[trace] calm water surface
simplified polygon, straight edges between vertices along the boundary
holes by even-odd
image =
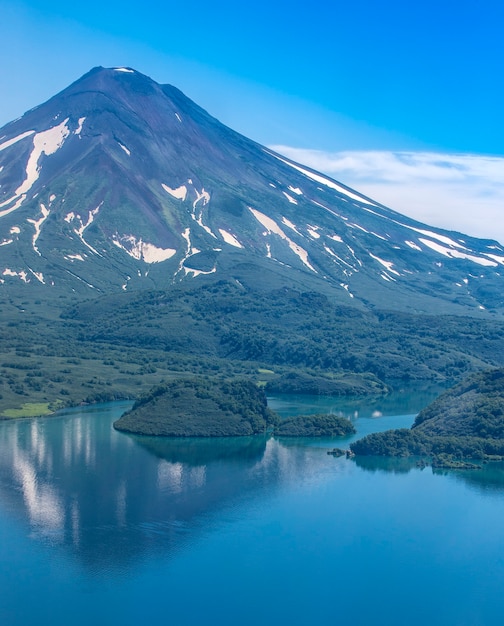
[[[317,441],[252,438],[213,441],[142,438],[115,432],[110,425],[130,405],[116,403],[66,412],[54,418],[0,423],[0,623],[4,626],[133,624],[204,625],[309,625],[321,622],[352,624],[477,626],[501,623],[504,612],[504,544],[502,528],[504,517],[504,466],[493,466],[483,471],[433,473],[431,469],[420,470],[406,462],[366,462],[332,458],[326,449],[347,445],[350,439]],[[401,394],[375,401],[338,401],[328,398],[276,397],[269,403],[283,415],[331,410],[352,417],[360,436],[368,432],[411,425],[416,412],[433,397],[426,392]]]

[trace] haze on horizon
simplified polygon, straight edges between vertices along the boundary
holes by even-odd
[[[227,0],[192,3],[190,14],[181,4],[143,3],[141,12],[131,1],[72,5],[57,0],[48,6],[40,0],[0,1],[3,26],[2,51],[0,126],[51,97],[96,65],[133,67],[159,82],[173,84],[223,122],[250,137],[316,169],[321,170],[398,211],[432,225],[504,242],[504,128],[501,122],[502,82],[500,78],[504,46],[500,31],[504,16],[504,6],[495,0],[485,0],[477,6],[465,0],[455,6],[429,1],[415,7],[393,0],[378,4],[365,0],[295,6],[282,0],[239,8]]]

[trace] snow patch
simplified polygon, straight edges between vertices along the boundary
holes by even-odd
[[[328,238],[339,243],[343,243],[343,239],[340,236],[336,235],[330,235],[332,236],[328,236]]]
[[[348,221],[348,217],[346,217],[342,215],[320,203],[312,199],[312,203],[322,208],[330,213],[335,216],[345,221]]]
[[[355,252],[347,243],[347,247],[349,251],[350,251],[352,255],[360,266],[362,267],[362,265],[363,265],[361,260],[357,258],[356,254],[355,256]]]
[[[297,200],[296,200],[291,196],[285,192],[283,190],[282,192],[290,203],[298,205]]]
[[[284,217],[282,217],[282,223],[298,234],[298,235],[303,236],[297,229],[296,225],[291,222],[291,221]]]
[[[33,138],[33,148],[26,166],[26,178],[20,186],[15,190],[15,197],[28,192],[39,177],[40,169],[38,165],[40,159],[43,154],[47,156],[54,154],[57,150],[61,148],[65,140],[70,134],[67,124],[69,118],[67,118],[58,125],[36,134]]]
[[[177,113],[175,113],[175,115],[177,119],[181,124],[182,122],[182,120],[179,114]]]
[[[118,67],[113,69],[118,72],[129,73],[134,73],[134,70],[128,68],[122,67]]]
[[[185,201],[187,194],[187,188],[185,185],[181,185],[181,186],[175,189],[173,189],[163,183],[162,182],[162,186],[164,190],[172,196],[183,201]]]
[[[400,273],[393,269],[393,263],[391,262],[386,261],[371,253],[369,253],[369,256],[380,263],[383,266],[390,272],[400,277]]]
[[[66,270],[66,271],[69,275],[85,284],[87,286],[93,289],[96,289],[96,287],[85,280],[76,274],[75,274],[69,270]],[[50,283],[53,285],[54,285],[54,283]]]
[[[446,236],[427,230],[415,228],[410,226],[405,226],[419,233],[437,240],[444,244],[454,247],[462,249],[467,249],[466,247]]]
[[[0,217],[2,217],[11,213],[20,207],[23,203],[26,198],[26,194],[22,194],[17,201],[13,206],[0,212]],[[1,207],[12,202],[16,197],[17,196],[14,196],[0,205],[0,207]]]
[[[278,235],[283,238],[287,238],[286,237],[282,229],[277,225],[275,221],[262,213],[256,210],[249,207],[249,209],[257,220],[268,230],[263,234],[273,233]]]
[[[213,233],[210,227],[203,223],[203,214],[204,208],[210,201],[210,194],[203,188],[200,193],[198,190],[193,188],[196,195],[196,199],[193,203],[192,212],[191,216],[196,223],[203,228],[203,230],[216,239],[218,239],[217,235]],[[187,181],[192,184],[191,180]]]
[[[203,217],[204,207],[209,203],[210,199],[210,194],[203,188],[200,194],[195,188],[194,190],[196,194],[196,199],[193,203],[192,208],[192,217],[200,227],[204,229],[207,233],[216,239],[219,239],[212,231],[209,226],[203,223]],[[192,184],[191,180],[187,181]]]
[[[346,226],[350,228],[354,228],[358,229],[367,234],[371,234],[370,232],[360,225],[355,223],[347,223]]]
[[[349,291],[349,285],[347,284],[341,283],[340,286],[347,291],[347,292],[351,298],[354,298],[354,294]]]
[[[20,234],[21,230],[20,227],[16,226],[11,227],[9,234],[13,235],[16,234]]]
[[[254,216],[267,230],[265,234],[276,234],[288,243],[290,249],[295,253],[305,266],[314,272],[317,273],[308,260],[308,255],[307,251],[287,237],[284,232],[273,219],[258,211],[250,207],[248,207]]]
[[[118,142],[119,145],[128,156],[131,156],[131,153],[129,149],[124,145],[120,142]]]
[[[284,159],[270,152],[265,150],[267,152],[271,155],[315,181],[335,190],[340,193],[343,194],[352,199],[365,204],[376,206],[374,203],[346,189],[330,179],[302,167]]]
[[[191,240],[191,233],[190,228],[186,228],[181,234],[183,238],[186,242],[186,250],[184,256],[180,262],[177,270],[175,274],[176,275],[184,270],[186,277],[187,275],[189,269],[184,266],[184,262],[193,254],[196,248],[192,247]],[[189,270],[196,272],[199,270]]]
[[[150,264],[155,263],[162,262],[170,258],[175,255],[176,251],[175,249],[164,249],[157,247],[152,244],[148,243],[143,243],[142,252],[143,258],[146,263]]]
[[[35,252],[40,256],[42,256],[36,244],[40,234],[42,225],[50,214],[50,210],[46,208],[44,204],[40,203],[40,209],[43,216],[38,220],[27,219],[27,222],[33,224],[35,229],[35,233],[32,239],[32,245]]]
[[[78,121],[78,127],[74,132],[74,134],[80,137],[81,132],[83,127],[83,124],[86,118],[87,117],[80,117]]]
[[[289,190],[297,195],[303,195],[303,193],[301,189],[297,187],[295,188],[291,186],[288,186],[288,188]]]
[[[7,148],[11,146],[25,138],[35,134],[36,130],[31,130],[23,133],[0,144],[0,151],[2,151]]]
[[[75,235],[76,233],[83,244],[95,254],[101,257],[102,255],[87,242],[84,238],[84,233],[87,228],[91,225],[95,217],[98,213],[103,203],[103,201],[94,209],[89,211],[87,220],[85,223],[80,215],[77,215],[72,212],[65,216],[64,220],[69,223],[75,220],[80,222],[80,226],[74,229]]]
[[[497,267],[498,263],[491,259],[464,253],[454,249],[448,248],[430,240],[422,238],[418,238],[422,243],[433,250],[449,258],[465,259],[483,266],[493,267]]]
[[[307,229],[308,232],[313,239],[318,239],[320,238],[320,234],[317,231],[318,227],[312,227],[308,226]]]
[[[385,272],[380,275],[382,279],[386,280],[388,282],[396,282],[394,281],[396,280],[389,276],[388,276]]]
[[[230,233],[223,229],[219,229],[219,232],[226,243],[235,247],[243,249],[243,245]]]
[[[485,253],[485,256],[489,257],[491,259],[496,261],[496,262],[504,265],[504,257],[493,254]]]
[[[358,271],[358,270],[346,261],[339,256],[332,250],[328,247],[329,246],[324,245],[324,250],[331,256],[336,259],[336,261],[344,265],[345,265],[353,271]]]
[[[387,238],[375,232],[371,231],[370,234],[376,237],[381,240],[386,241],[387,241]],[[395,249],[400,249],[400,247],[398,246],[394,246]],[[389,235],[386,236],[389,237]]]
[[[3,273],[4,276],[17,277],[19,277],[22,281],[26,283],[30,282],[28,278],[27,277],[27,273],[23,270],[17,272],[8,268],[6,268]]]
[[[194,190],[196,194],[197,198],[196,199],[193,203],[193,209],[195,209],[197,205],[200,201],[203,201],[203,206],[207,204],[210,200],[210,195],[208,192],[207,193],[203,187],[201,193],[196,190],[197,189]]]
[[[77,254],[73,255],[65,255],[63,259],[68,260],[72,262],[75,260],[84,261],[84,257],[80,254]]]
[[[184,266],[183,268],[185,272],[186,276],[191,275],[192,278],[196,277],[200,275],[207,275],[215,273],[218,269],[215,267],[211,269],[213,270],[208,271],[198,270],[190,268],[188,268]]]
[[[0,207],[6,206],[16,201],[14,205],[7,209],[0,212],[0,217],[4,216],[12,212],[21,206],[26,198],[27,193],[39,177],[40,171],[39,163],[40,159],[43,154],[47,156],[54,154],[63,144],[70,132],[67,126],[68,117],[62,123],[47,130],[35,134],[34,131],[29,131],[13,139],[3,143],[0,147],[7,147],[7,144],[11,145],[22,138],[33,135],[33,147],[27,162],[25,179],[17,189],[12,197],[0,204]]]
[[[421,247],[419,246],[414,242],[406,240],[405,243],[407,245],[411,248],[416,250],[418,251],[422,251]]]
[[[36,272],[30,268],[28,268],[29,270],[37,280],[43,284],[45,284],[45,281],[42,273],[38,272]]]
[[[165,261],[170,258],[176,253],[175,249],[168,248],[166,249],[160,248],[150,243],[142,241],[142,238],[138,239],[133,235],[129,235],[119,236],[117,233],[112,240],[113,244],[128,254],[128,255],[137,260],[142,260],[146,263],[151,264]]]

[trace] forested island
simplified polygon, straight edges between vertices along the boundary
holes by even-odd
[[[333,414],[314,414],[310,415],[302,415],[285,419],[281,421],[274,431],[275,435],[283,437],[340,437],[355,433],[356,431],[352,423],[346,418],[337,416]]]
[[[278,425],[279,417],[268,408],[264,391],[250,381],[242,380],[220,381],[201,378],[184,378],[171,381],[155,387],[136,401],[132,408],[113,424],[116,429],[137,434],[176,437],[217,437],[244,436],[264,433]]]
[[[268,408],[264,389],[247,380],[222,380],[190,377],[178,379],[156,386],[136,401],[131,410],[126,412],[113,424],[117,430],[141,435],[171,437],[240,437],[267,433],[285,437],[341,437],[355,432],[354,426],[348,419],[331,414],[302,415],[281,420],[275,412]]]
[[[504,368],[498,368],[473,374],[460,383],[445,392],[431,404],[419,413],[411,429],[400,429],[371,434],[351,444],[350,449],[356,456],[385,456],[398,457],[419,456],[435,467],[472,468],[478,466],[468,460],[487,461],[504,459]]]

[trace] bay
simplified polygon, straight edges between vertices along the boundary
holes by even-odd
[[[175,440],[128,436],[112,429],[112,422],[130,405],[126,402],[70,410],[51,418],[0,423],[0,623],[13,626],[45,623],[54,625],[163,623],[183,626],[201,624],[313,624],[322,621],[359,624],[425,624],[474,625],[499,623],[504,610],[504,550],[501,528],[504,511],[504,468],[495,464],[479,472],[434,472],[405,461],[335,459],[325,453],[334,446],[346,446],[351,438],[325,440],[249,438],[218,440]],[[270,405],[284,415],[329,411],[352,417],[359,435],[411,424],[417,412],[436,392],[406,390],[381,399],[343,399],[287,396],[270,398]]]

